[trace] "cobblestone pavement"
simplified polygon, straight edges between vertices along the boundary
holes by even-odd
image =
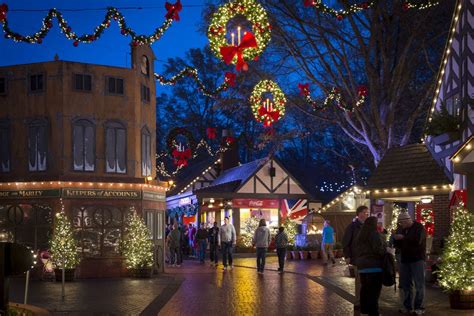
[[[256,273],[254,255],[234,259],[235,268],[231,271],[223,272],[222,267],[210,268],[209,263],[201,264],[196,261],[185,261],[181,268],[167,268],[165,273],[151,279],[133,279],[129,278],[113,279],[80,280],[67,284],[65,301],[61,301],[61,287],[59,283],[47,282],[31,282],[29,304],[35,305],[48,309],[55,315],[225,315],[359,315],[353,312],[354,290],[354,279],[344,276],[345,265],[323,267],[321,260],[288,261],[285,268],[287,272],[281,275],[276,272],[278,264],[275,256],[268,257],[264,276]],[[457,315],[473,315],[471,311],[450,310],[447,295],[427,284],[426,299],[426,315],[440,316]],[[398,295],[393,288],[384,288],[380,302],[382,316],[398,315]],[[23,302],[24,279],[18,278],[11,281],[11,301]]]

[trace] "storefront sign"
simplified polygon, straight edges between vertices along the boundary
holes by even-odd
[[[232,205],[233,207],[244,208],[277,208],[279,207],[279,203],[278,199],[233,199],[232,201]]]
[[[86,190],[74,189],[63,189],[63,197],[68,198],[98,198],[102,199],[103,198],[108,199],[106,198],[113,199],[141,199],[141,191],[121,190],[110,190],[90,189]]]
[[[58,189],[53,189],[49,190],[26,190],[4,191],[0,191],[0,198],[2,199],[19,198],[41,198],[56,197],[60,197],[60,190]]]
[[[373,216],[377,218],[377,225],[383,227],[384,225],[384,205],[372,205],[372,212],[371,216]]]
[[[191,199],[190,197],[187,197],[179,199],[178,204],[179,206],[188,205],[192,203]]]
[[[153,192],[149,192],[143,191],[143,200],[160,201],[165,201],[166,196],[164,194]]]

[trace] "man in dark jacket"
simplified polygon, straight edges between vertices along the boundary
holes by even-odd
[[[426,240],[426,234],[423,225],[414,221],[407,212],[401,212],[398,218],[398,222],[401,227],[401,232],[394,235],[395,242],[395,246],[400,248],[401,256],[401,260],[399,272],[400,276],[400,285],[403,290],[404,296],[404,303],[405,312],[411,312],[413,309],[412,301],[413,302],[412,284],[415,284],[414,311],[418,316],[424,313],[425,272]]]
[[[343,247],[343,251],[345,259],[348,264],[354,264],[356,257],[355,245],[355,241],[356,237],[360,230],[364,221],[368,218],[369,214],[369,210],[367,206],[363,205],[357,208],[356,213],[356,218],[346,228],[343,237],[342,243]],[[360,281],[359,274],[355,265],[353,265],[355,274],[355,291],[356,301],[354,305],[354,309],[358,310],[360,307],[360,299],[359,295],[360,291]]]
[[[217,222],[214,222],[213,227],[208,230],[208,236],[210,248],[210,256],[211,266],[213,266],[217,267],[218,263],[218,247],[219,229],[217,225]]]

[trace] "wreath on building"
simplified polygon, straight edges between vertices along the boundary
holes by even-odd
[[[250,103],[253,114],[257,121],[262,122],[266,127],[270,126],[277,121],[283,116],[285,112],[285,108],[286,98],[283,92],[276,83],[270,80],[262,80],[255,86],[253,91],[250,97]],[[263,100],[262,94],[271,92],[273,100],[271,102],[269,99]]]
[[[247,70],[248,68],[246,61],[259,59],[257,58],[263,51],[269,42],[272,27],[269,21],[267,13],[261,4],[254,0],[237,0],[221,5],[218,9],[212,16],[208,31],[208,35],[211,49],[217,57],[221,59],[228,64],[236,64],[237,70]],[[252,32],[247,32],[243,34],[242,41],[228,43],[226,36],[227,32],[227,23],[237,15],[242,15],[252,24]],[[240,28],[238,36],[240,40]]]
[[[421,223],[425,228],[427,235],[432,236],[433,236],[434,232],[434,217],[433,210],[428,208],[424,209],[421,209],[420,216],[420,221]]]

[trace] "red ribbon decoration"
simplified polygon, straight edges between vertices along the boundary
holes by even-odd
[[[167,2],[166,1],[165,8],[167,10],[167,14],[165,16],[166,19],[171,19],[176,21],[180,21],[180,18],[178,13],[182,10],[182,5],[180,1],[181,0],[176,0],[178,1],[174,4]]]
[[[236,74],[230,72],[226,72],[225,75],[225,83],[226,81],[229,86],[235,86]]]
[[[226,145],[230,145],[235,142],[235,138],[231,136],[227,136],[227,138],[226,136],[224,140],[225,142],[226,143],[228,144]]]
[[[304,7],[309,7],[314,5],[314,0],[304,0]]]
[[[215,139],[216,137],[216,128],[208,127],[206,130],[207,137],[210,139]]]
[[[268,111],[263,105],[258,109],[258,115],[260,115],[262,117],[266,117],[265,121],[267,121],[267,119],[271,119],[274,122],[278,121],[278,120],[280,116],[280,111],[276,110],[272,111]]]
[[[7,4],[4,3],[0,5],[0,21],[2,21],[6,20],[7,16],[8,8]]]
[[[303,84],[299,83],[298,86],[298,87],[300,90],[300,95],[306,96],[310,94],[309,85],[309,83]]]
[[[368,88],[366,86],[362,85],[358,87],[358,93],[359,97],[366,97],[368,94]]]
[[[188,148],[187,149],[183,151],[179,151],[176,149],[173,150],[172,155],[174,158],[174,164],[178,166],[183,166],[183,167],[187,166],[188,162],[187,162],[191,157],[191,150],[192,149]]]
[[[248,69],[248,65],[243,58],[243,53],[244,49],[251,48],[256,48],[257,44],[256,40],[254,36],[251,32],[247,32],[243,37],[240,45],[236,46],[228,46],[220,48],[220,52],[225,63],[230,64],[236,55],[237,57],[236,71],[239,71],[243,69],[244,71]]]

